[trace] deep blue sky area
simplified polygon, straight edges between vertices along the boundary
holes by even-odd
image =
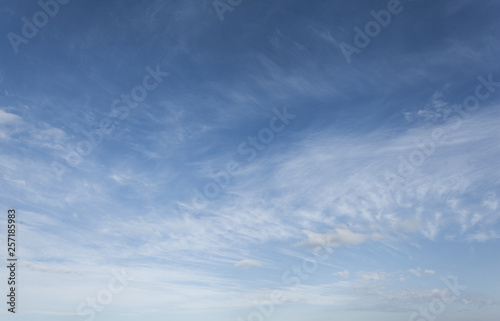
[[[500,218],[499,120],[500,86],[500,2],[492,0],[390,0],[316,1],[294,0],[107,1],[59,0],[23,1],[5,0],[0,9],[0,171],[0,211],[17,210],[18,259],[17,315],[12,315],[7,304],[0,310],[1,320],[178,320],[361,321],[368,320],[452,321],[463,320],[496,321],[500,312],[499,274]],[[1,269],[0,292],[7,294],[8,269]],[[6,236],[0,238],[2,261],[8,258]],[[7,218],[1,220],[1,236],[7,231]]]

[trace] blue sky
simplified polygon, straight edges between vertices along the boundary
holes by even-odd
[[[499,119],[500,81],[499,2],[491,0],[339,1],[260,0],[254,1],[58,1],[6,1],[0,10],[3,39],[0,43],[0,210],[17,209],[19,257],[18,320],[305,320],[465,320],[494,321],[500,313],[499,273],[500,219]],[[3,268],[0,289],[7,294],[7,270]],[[2,261],[6,259],[6,239],[1,237]],[[13,319],[5,306],[1,310],[2,319]],[[1,224],[4,236],[6,218]]]

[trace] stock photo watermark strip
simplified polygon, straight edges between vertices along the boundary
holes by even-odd
[[[10,313],[16,313],[17,303],[18,285],[17,287],[18,279],[17,271],[18,261],[18,242],[17,244],[18,236],[16,224],[17,216],[16,218],[17,213],[15,209],[9,209],[7,212],[7,268],[8,274],[7,287],[8,291],[7,298],[7,303],[8,307],[7,311]]]
[[[26,45],[39,34],[40,30],[48,24],[60,11],[63,7],[61,6],[68,4],[71,0],[39,0],[37,3],[41,10],[35,12],[30,19],[24,15],[21,19],[22,25],[20,29],[21,33],[9,32],[7,36],[12,48],[16,54],[19,53],[21,45]]]

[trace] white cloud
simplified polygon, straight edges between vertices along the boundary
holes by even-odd
[[[413,275],[417,277],[421,277],[423,274],[428,275],[433,275],[436,273],[435,271],[430,269],[425,269],[423,272],[422,269],[419,267],[415,269],[409,269],[408,272],[409,272]]]
[[[434,275],[436,273],[435,271],[430,269],[426,269],[424,272],[424,274],[430,275]]]
[[[495,239],[499,239],[500,237],[498,234],[492,231],[488,231],[490,232],[481,232],[472,234],[467,237],[467,240],[470,242],[484,242]]]
[[[435,212],[434,217],[427,219],[424,225],[422,233],[428,238],[432,240],[434,240],[437,236],[440,230],[442,214],[440,213],[436,213]]]
[[[422,276],[421,269],[420,267],[416,269],[409,269],[408,271],[413,275],[417,277],[421,277]]]
[[[495,211],[498,207],[498,199],[495,192],[490,192],[488,193],[487,193],[483,201],[483,204],[481,204],[492,211]]]
[[[18,131],[17,127],[23,124],[21,117],[15,114],[7,112],[2,109],[0,109],[0,139],[9,139],[10,135],[14,132]]]
[[[358,272],[357,275],[359,279],[358,280],[358,281],[369,282],[382,281],[393,275],[391,273],[383,272]]]
[[[129,170],[107,170],[104,176],[96,169],[99,179],[81,176],[73,190],[55,186],[51,175],[42,166],[3,158],[0,162],[5,172],[14,177],[27,179],[34,174],[45,176],[33,180],[31,195],[36,196],[37,206],[50,207],[54,195],[61,195],[55,205],[66,213],[78,211],[80,219],[88,216],[95,206],[100,208],[95,215],[102,215],[103,219],[92,232],[93,239],[88,243],[85,227],[78,226],[79,233],[59,235],[42,231],[51,224],[43,223],[30,229],[31,239],[26,238],[26,257],[35,261],[37,255],[63,260],[70,258],[75,261],[96,260],[103,257],[108,263],[121,258],[132,257],[138,252],[147,257],[167,257],[166,253],[182,262],[200,265],[188,274],[194,275],[207,268],[215,269],[221,266],[245,268],[261,266],[265,259],[255,255],[256,260],[240,260],[254,255],[248,249],[255,245],[269,244],[277,240],[309,246],[320,245],[330,246],[359,245],[389,239],[408,239],[420,229],[427,238],[437,238],[442,230],[452,226],[458,221],[456,213],[470,205],[463,201],[447,203],[445,199],[461,199],[463,192],[481,184],[483,177],[475,167],[462,163],[452,163],[466,154],[481,161],[486,153],[496,155],[496,149],[478,149],[473,153],[466,150],[489,138],[491,133],[482,136],[481,122],[477,122],[471,130],[466,130],[456,141],[452,140],[428,159],[432,166],[423,165],[415,175],[406,180],[406,185],[396,192],[388,190],[378,174],[384,169],[397,169],[397,156],[412,150],[414,138],[425,137],[426,131],[409,132],[396,139],[384,141],[376,134],[370,137],[332,137],[331,133],[304,133],[293,150],[288,150],[278,143],[272,146],[277,152],[270,157],[262,157],[245,168],[241,179],[232,180],[226,194],[212,201],[201,212],[189,204],[177,203],[178,209],[153,202],[161,189],[158,181],[166,178],[159,175],[152,177]],[[112,194],[118,182],[136,199],[147,200],[148,205],[139,218],[133,208],[126,208]],[[468,228],[480,220],[471,213],[481,213],[481,222],[494,219],[489,202],[478,208],[467,208],[471,222]],[[487,224],[478,224],[468,240],[485,242],[495,236],[486,230]],[[359,275],[360,282],[380,282],[385,276],[378,273]],[[232,279],[219,280],[217,293],[236,288],[239,284],[228,286]],[[48,142],[64,139],[60,132],[52,130],[43,133]],[[58,253],[39,253],[36,249],[51,248],[58,243],[65,244]],[[366,288],[367,293],[385,293],[383,288]],[[431,270],[415,269],[414,274],[429,275]],[[338,275],[345,278],[353,276],[347,271],[339,271]],[[440,184],[450,177],[455,179],[456,184]],[[498,177],[497,169],[489,168],[491,177]],[[196,292],[198,288],[208,291],[205,287],[190,287],[189,291]],[[296,239],[303,230],[306,239]],[[187,293],[184,299],[198,298]],[[11,181],[6,180],[7,187],[14,187]],[[277,196],[272,198],[262,198],[267,194]],[[442,155],[459,155],[452,159]],[[272,250],[283,250],[273,244]],[[447,209],[434,209],[436,204]],[[486,202],[494,201],[493,197],[487,197]],[[149,287],[148,294],[157,293]],[[453,166],[443,165],[448,160]],[[75,251],[74,244],[81,244]],[[38,243],[45,239],[43,247]],[[84,203],[86,210],[79,209]],[[211,302],[202,302],[206,307]]]
[[[341,271],[333,273],[333,275],[339,276],[345,278],[349,278],[350,274],[351,273],[347,270],[343,270],[345,271]]]
[[[332,246],[337,247],[345,245],[352,245],[359,244],[365,242],[369,240],[380,240],[383,238],[382,235],[374,233],[375,234],[364,234],[353,232],[346,228],[337,228],[334,230],[324,234],[320,234],[305,230],[302,232],[307,235],[307,240],[296,244],[299,246]]]
[[[443,117],[452,111],[450,104],[443,99],[449,86],[450,85],[446,85],[443,89],[436,91],[429,100],[425,107],[415,112],[405,112],[404,115],[407,121],[411,122],[421,120],[427,123],[434,123],[438,122],[443,121]]]
[[[245,268],[256,267],[261,267],[262,265],[259,261],[250,259],[244,259],[234,264],[235,267]]]
[[[19,116],[15,114],[9,113],[1,109],[0,110],[0,125],[15,123],[18,123],[22,121],[20,116],[19,118]]]
[[[84,275],[84,273],[80,271],[67,269],[65,268],[60,268],[56,266],[54,266],[43,264],[38,262],[24,261],[20,261],[20,265],[25,266],[31,269],[44,272],[55,273],[72,273]]]

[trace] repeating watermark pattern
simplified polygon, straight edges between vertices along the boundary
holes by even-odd
[[[257,156],[257,154],[265,149],[265,146],[271,144],[275,138],[275,134],[282,132],[291,122],[298,115],[289,113],[286,106],[284,106],[282,112],[275,108],[273,110],[274,115],[269,122],[269,126],[259,130],[256,136],[248,136],[247,140],[243,141],[238,145],[237,152],[242,156],[247,156],[246,160],[246,164],[253,162]],[[224,169],[217,172],[213,171],[210,176],[212,181],[204,185],[201,191],[197,188],[193,189],[194,197],[192,201],[196,208],[200,208],[210,200],[214,199],[219,196],[222,191],[230,184],[232,177],[240,172],[242,164],[233,160],[224,165]]]
[[[474,95],[470,95],[465,98],[462,104],[454,105],[450,111],[442,115],[445,123],[452,126],[434,128],[427,138],[415,142],[416,148],[409,153],[406,157],[400,154],[398,158],[399,162],[396,173],[386,170],[383,174],[386,184],[391,189],[403,186],[406,180],[413,175],[418,167],[422,166],[429,157],[434,154],[438,146],[446,141],[448,133],[446,129],[450,128],[454,131],[458,130],[462,125],[464,120],[470,118],[471,113],[477,111],[480,107],[480,102],[487,100],[500,86],[500,82],[493,81],[493,75],[489,74],[487,78],[481,75],[477,77],[479,84],[475,87]]]
[[[417,312],[413,312],[409,317],[408,321],[435,321],[437,317],[444,313],[447,305],[456,301],[463,291],[467,289],[467,286],[458,284],[457,277],[448,277],[442,279],[446,286],[446,288],[440,291],[440,298],[436,298],[431,301],[427,306],[421,306]]]
[[[342,41],[339,46],[346,60],[350,64],[352,60],[351,56],[355,54],[359,55],[363,49],[367,48],[371,42],[373,38],[377,37],[381,33],[384,28],[388,27],[394,17],[404,11],[404,7],[399,0],[390,0],[387,4],[387,10],[384,9],[377,12],[373,10],[370,13],[374,20],[367,22],[363,30],[357,26],[354,27],[355,35],[353,41],[353,45]],[[413,0],[405,0],[409,2]]]
[[[136,108],[142,102],[147,98],[148,92],[153,90],[170,74],[161,70],[158,64],[154,70],[149,65],[145,69],[147,73],[143,78],[142,85],[138,85],[132,88],[129,94],[122,94],[119,99],[115,99],[110,106],[110,113],[99,121],[98,128],[89,131],[83,130],[82,134],[88,138],[87,140],[82,140],[77,143],[75,148],[69,149],[65,157],[65,165],[59,162],[55,161],[51,164],[52,169],[59,182],[67,172],[72,172],[72,168],[75,168],[80,165],[84,157],[90,155],[94,149],[102,143],[105,136],[110,134],[114,129],[118,122],[126,119],[130,113],[130,109]]]
[[[292,292],[296,291],[303,281],[307,280],[317,269],[319,264],[325,261],[329,258],[332,251],[329,247],[323,246],[318,246],[313,251],[313,256],[303,259],[300,265],[295,265],[293,266],[282,274],[281,279],[284,286],[292,286],[288,292]],[[275,306],[282,304],[289,300],[289,298],[285,292],[281,290],[274,290],[269,294],[269,298],[260,302],[254,302],[255,309],[247,315],[246,320],[241,316],[237,317],[235,321],[263,321],[272,317],[275,312]],[[319,253],[323,250],[323,254]]]
[[[126,272],[123,268],[120,273],[113,270],[112,272],[113,276],[109,281],[106,288],[101,290],[93,297],[88,297],[85,302],[79,304],[76,309],[76,314],[80,316],[89,316],[85,321],[91,321],[95,319],[96,313],[104,310],[105,306],[109,305],[113,300],[115,295],[120,293],[128,286],[128,282],[126,279]]]
[[[214,0],[213,2],[213,6],[215,11],[218,16],[220,21],[224,21],[224,14],[227,12],[231,12],[244,1],[242,0]]]
[[[21,19],[22,23],[21,31],[21,35],[13,32],[8,32],[7,37],[16,55],[19,51],[19,46],[22,44],[26,45],[32,39],[37,36],[41,28],[45,27],[49,22],[53,18],[60,12],[60,5],[68,4],[71,0],[39,0],[38,4],[41,9],[33,14],[31,20],[24,16]]]

